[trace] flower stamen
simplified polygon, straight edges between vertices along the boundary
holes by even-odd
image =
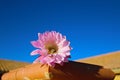
[[[45,47],[48,51],[49,54],[53,54],[57,52],[58,50],[58,49],[57,45],[53,44],[47,44]]]

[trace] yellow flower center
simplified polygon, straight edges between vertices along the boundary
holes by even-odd
[[[45,47],[48,51],[49,54],[53,54],[57,52],[58,50],[58,46],[56,44],[50,43],[45,46]]]

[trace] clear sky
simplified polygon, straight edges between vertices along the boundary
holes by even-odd
[[[37,40],[37,34],[38,32],[42,33],[46,31],[49,31],[54,30],[59,32],[66,36],[69,41],[71,42],[71,47],[72,45],[73,49],[71,52],[71,60],[75,60],[106,53],[120,50],[120,2],[119,2],[115,0],[0,0],[0,58],[20,61],[31,62],[36,58],[36,56],[32,57],[29,53],[35,49],[30,43],[30,41]]]

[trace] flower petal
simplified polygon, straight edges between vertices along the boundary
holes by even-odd
[[[40,59],[38,58],[32,63],[36,63],[40,62]]]
[[[35,55],[39,54],[40,50],[39,49],[35,49],[37,50],[32,51],[30,55]]]
[[[40,43],[37,41],[31,41],[31,43],[34,47],[39,48],[40,48]]]

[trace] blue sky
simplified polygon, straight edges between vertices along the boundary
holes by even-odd
[[[93,56],[102,54],[106,53],[120,50],[120,6],[118,1],[112,0],[0,0],[0,58],[20,61],[31,62],[36,58],[36,56],[32,57],[31,55],[30,57],[30,52],[35,49],[29,42],[37,39],[37,34],[38,32],[42,33],[46,31],[49,31],[54,30],[59,32],[66,36],[69,41],[71,42],[71,47],[72,45],[73,49],[71,52],[71,60],[75,60]]]

